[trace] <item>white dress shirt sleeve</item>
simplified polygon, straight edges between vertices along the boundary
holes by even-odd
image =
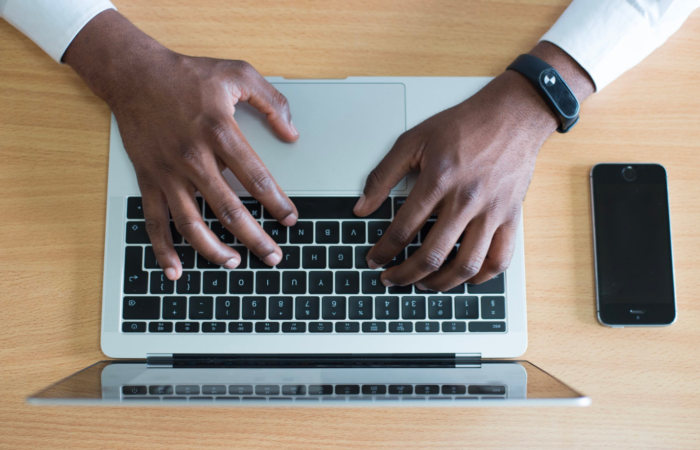
[[[72,41],[81,29],[93,18],[98,14],[108,9],[116,9],[109,0],[0,0],[0,16],[32,40],[55,60],[61,63],[61,58]]]
[[[668,39],[672,34],[676,32],[691,13],[700,6],[700,0],[574,0],[554,25],[541,39],[553,43],[566,52],[586,70],[593,80],[598,91],[640,62]]]

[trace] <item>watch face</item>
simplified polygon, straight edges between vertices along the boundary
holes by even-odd
[[[541,72],[539,78],[542,89],[545,91],[564,117],[573,118],[578,114],[579,106],[578,102],[574,95],[563,80],[555,70],[548,69]]]

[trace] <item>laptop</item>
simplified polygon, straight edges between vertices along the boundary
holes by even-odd
[[[197,197],[203,218],[224,243],[234,246],[243,255],[240,267],[229,271],[202,258],[172,227],[176,250],[183,265],[183,276],[174,283],[165,278],[155,258],[145,228],[140,193],[132,165],[124,149],[114,116],[111,128],[101,340],[104,355],[128,361],[103,361],[31,398],[35,402],[81,400],[131,404],[178,403],[275,404],[277,398],[295,405],[313,404],[320,398],[340,404],[375,404],[391,398],[401,405],[449,399],[449,404],[482,404],[486,400],[585,405],[590,400],[525,361],[500,361],[522,355],[527,347],[527,335],[523,227],[519,224],[516,249],[508,271],[480,285],[462,284],[446,292],[423,291],[414,286],[386,288],[379,280],[380,271],[368,269],[365,255],[379,239],[415,185],[416,173],[400,181],[384,204],[368,218],[356,218],[351,210],[361,194],[367,176],[403,132],[435,114],[464,100],[486,85],[490,78],[352,78],[340,80],[311,80],[267,79],[289,100],[300,140],[286,144],[274,136],[262,115],[246,105],[237,106],[236,119],[243,133],[300,212],[298,224],[289,228],[279,225],[227,170],[224,176],[245,205],[283,250],[283,261],[273,269],[264,264],[222,227],[203,198]],[[434,222],[433,217],[392,264],[399,264],[419,248]],[[542,380],[531,390],[533,380]]]

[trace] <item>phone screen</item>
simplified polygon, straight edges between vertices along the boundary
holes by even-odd
[[[662,166],[653,164],[601,164],[593,169],[593,191],[596,264],[599,313],[603,322],[609,324],[669,324],[675,317],[675,300],[668,196],[665,170]]]

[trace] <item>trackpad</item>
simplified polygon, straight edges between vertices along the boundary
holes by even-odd
[[[397,83],[306,83],[282,82],[273,84],[289,101],[294,123],[300,134],[300,139],[294,143],[285,143],[276,137],[267,123],[265,117],[246,104],[238,105],[234,116],[247,139],[285,192],[317,191],[358,193],[363,189],[367,175],[381,160],[390,149],[399,135],[405,131],[406,121],[405,85]],[[225,175],[235,190],[244,189],[228,170]],[[405,178],[396,188],[405,189]]]

